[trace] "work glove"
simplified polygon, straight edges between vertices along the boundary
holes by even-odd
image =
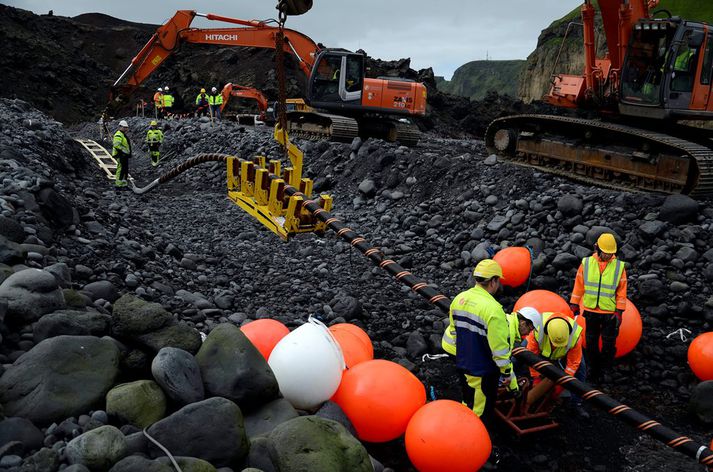
[[[570,306],[570,308],[574,316],[578,316],[580,313],[580,306],[577,304],[571,303]]]
[[[623,312],[624,311],[620,309],[616,309],[614,314],[617,320],[617,325],[620,326],[621,326],[622,322]]]

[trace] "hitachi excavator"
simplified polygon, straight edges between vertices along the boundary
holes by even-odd
[[[707,23],[673,17],[666,11],[652,13],[659,0],[598,0],[608,49],[607,57],[597,59],[595,47],[595,7],[592,0],[586,0],[581,8],[583,26],[585,68],[582,76],[553,74],[551,90],[544,101],[557,106],[598,112],[600,119],[585,119],[565,116],[521,115],[506,117],[493,121],[486,132],[485,141],[489,150],[520,163],[577,179],[617,188],[689,194],[693,196],[710,196],[713,192],[713,132],[679,123],[679,120],[713,120],[713,32]]]
[[[426,89],[424,84],[405,79],[393,78],[365,78],[365,55],[341,49],[322,48],[306,35],[290,29],[284,29],[284,51],[294,56],[308,79],[307,102],[316,112],[294,111],[288,113],[288,130],[291,136],[308,137],[327,137],[340,140],[350,140],[359,135],[380,138],[412,145],[417,143],[420,134],[415,126],[407,121],[409,117],[424,116],[426,108]],[[275,39],[278,28],[268,24],[272,21],[244,20],[180,9],[174,16],[158,29],[115,83],[110,94],[112,100],[129,95],[162,63],[184,43],[194,43],[229,46],[276,48]],[[241,27],[209,29],[190,28],[190,24],[196,16],[237,25]]]
[[[221,106],[221,114],[225,117],[230,117],[234,116],[237,121],[243,123],[242,115],[227,112],[226,108],[230,102],[232,98],[240,98],[254,100],[257,105],[259,113],[256,117],[263,122],[267,119],[266,112],[268,105],[268,100],[261,91],[251,87],[246,87],[230,83],[226,83],[221,93],[223,98],[223,103]],[[254,124],[255,116],[251,114],[252,122],[247,124]]]

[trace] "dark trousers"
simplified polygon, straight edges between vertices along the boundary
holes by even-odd
[[[586,340],[587,346],[585,351],[591,378],[595,381],[603,372],[603,370],[610,368],[613,364],[616,352],[616,341],[619,331],[619,321],[614,313],[600,313],[584,311],[583,315],[586,321]],[[602,341],[601,352],[599,346],[599,342],[600,336]]]
[[[500,373],[487,374],[479,377],[469,375],[464,371],[459,368],[459,381],[461,389],[463,401],[469,408],[479,415],[487,429],[491,430],[493,426],[495,404],[497,397],[498,384]]]

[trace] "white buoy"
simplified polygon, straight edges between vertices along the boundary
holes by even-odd
[[[297,409],[310,410],[317,407],[333,396],[339,386],[345,365],[343,354],[338,344],[324,324],[310,317],[307,323],[297,328],[279,341],[270,355],[268,363],[275,375],[282,395]]]

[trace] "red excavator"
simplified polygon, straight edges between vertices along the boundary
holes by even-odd
[[[268,100],[260,90],[250,87],[242,86],[230,83],[226,83],[221,93],[223,98],[223,103],[221,106],[221,114],[225,117],[230,117],[234,116],[237,121],[241,123],[245,122],[243,115],[227,112],[226,108],[232,97],[252,100],[256,102],[259,113],[256,118],[263,122],[267,120],[266,112],[268,105]],[[246,115],[251,119],[252,123],[247,124],[255,124],[255,115]]]
[[[350,140],[358,135],[381,138],[410,145],[418,142],[419,131],[406,118],[426,115],[426,89],[424,84],[401,78],[365,78],[365,54],[352,52],[342,49],[330,49],[321,47],[304,34],[290,29],[284,29],[285,40],[283,48],[285,52],[293,55],[308,78],[307,101],[317,112],[293,111],[288,113],[288,130],[292,136],[311,137],[327,137],[343,140]],[[115,83],[111,95],[112,100],[131,94],[162,63],[184,43],[270,48],[274,49],[278,27],[269,25],[271,21],[244,20],[180,9],[174,16],[158,29]],[[196,16],[238,25],[242,27],[201,29],[189,27]]]
[[[652,13],[659,0],[598,0],[608,49],[607,57],[597,58],[595,46],[595,7],[592,0],[586,0],[581,8],[583,27],[585,70],[581,76],[553,74],[551,90],[544,100],[552,105],[580,110],[593,110],[599,115],[598,119],[543,115],[519,115],[497,119],[490,124],[485,138],[488,149],[517,162],[566,176],[611,187],[705,196],[713,194],[713,131],[681,124],[680,120],[712,120],[713,33],[706,23],[673,17],[665,10]]]

